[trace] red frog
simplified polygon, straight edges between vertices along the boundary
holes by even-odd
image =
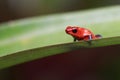
[[[74,41],[78,40],[78,41],[82,40],[89,41],[96,39],[100,39],[102,36],[98,34],[98,35],[93,34],[93,32],[92,32],[88,29],[76,26],[67,26],[66,30],[65,30],[67,34],[71,35],[72,37],[73,35]]]

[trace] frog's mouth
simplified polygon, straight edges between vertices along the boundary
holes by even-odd
[[[67,34],[68,32],[68,34],[73,30],[71,29],[66,29],[67,30],[65,30]]]
[[[65,32],[69,34],[72,30],[72,28],[68,26],[65,31]]]

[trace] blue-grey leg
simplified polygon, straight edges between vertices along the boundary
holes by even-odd
[[[78,40],[74,37],[73,36],[74,40],[72,41],[76,42]]]

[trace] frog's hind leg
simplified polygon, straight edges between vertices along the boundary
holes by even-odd
[[[97,37],[99,39],[103,38],[102,37],[102,35],[98,34],[94,36]]]

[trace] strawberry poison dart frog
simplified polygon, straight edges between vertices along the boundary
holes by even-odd
[[[93,32],[92,32],[88,29],[76,26],[67,26],[66,30],[65,31],[66,33],[72,36],[73,36],[75,42],[77,39],[78,41],[82,40],[89,41],[96,39],[100,39],[102,36],[98,34],[98,35],[93,34]]]

